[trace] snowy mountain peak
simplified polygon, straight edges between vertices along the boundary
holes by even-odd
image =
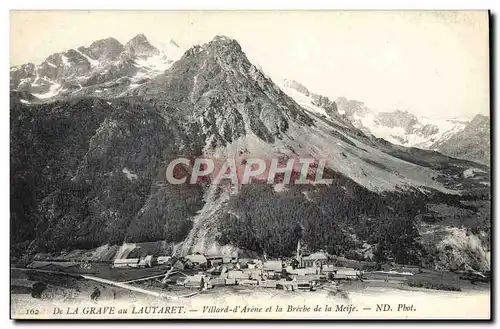
[[[10,86],[12,91],[19,91],[36,97],[28,97],[36,102],[50,101],[56,98],[60,98],[78,95],[82,96],[90,94],[101,97],[116,97],[162,73],[171,66],[173,62],[181,57],[182,51],[176,43],[170,43],[160,50],[151,44],[144,34],[138,34],[124,45],[112,37],[95,41],[88,46],[84,46],[51,55],[38,66],[30,63],[10,68]],[[32,102],[25,98],[25,102]]]
[[[309,89],[299,82],[287,79],[279,79],[281,89],[303,107],[311,112],[321,115],[328,116],[336,122],[354,126],[368,136],[372,135],[378,138],[382,138],[392,143],[408,147],[414,147],[439,151],[451,155],[489,165],[489,130],[489,118],[478,114],[472,121],[458,118],[442,119],[419,117],[409,111],[397,110],[390,112],[376,112],[367,107],[364,103],[356,100],[350,100],[344,97],[338,97],[335,101],[331,101],[328,97],[312,93]]]
[[[119,41],[114,38],[110,37],[105,39],[98,40],[92,43],[88,48],[83,47],[77,48],[83,52],[87,52],[87,55],[93,59],[98,60],[113,60],[119,57],[120,54],[125,50],[123,45]]]
[[[347,119],[355,126],[366,134],[382,138],[392,143],[410,147],[415,147],[427,149],[435,149],[430,147],[438,141],[448,137],[464,128],[467,122],[445,119],[431,119],[417,116],[407,111],[397,110],[390,112],[376,112],[367,107],[364,103],[354,100],[348,100],[345,98],[341,97],[336,100],[339,110],[344,111]]]
[[[490,136],[490,118],[486,116],[478,114],[468,123],[464,125],[463,129],[442,139],[435,142],[431,147],[432,148],[459,158],[469,159],[473,161],[485,164],[489,166],[491,162],[490,145],[491,141]]]

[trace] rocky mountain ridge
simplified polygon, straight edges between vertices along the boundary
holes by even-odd
[[[341,118],[345,122],[351,124],[366,134],[382,138],[392,143],[408,147],[414,147],[442,152],[442,153],[488,165],[490,165],[489,118],[478,114],[473,120],[452,118],[448,119],[441,119],[422,117],[418,117],[407,111],[396,110],[391,112],[376,112],[370,109],[362,102],[341,97],[334,100],[311,92],[304,86],[297,81],[285,79],[281,86],[291,97],[311,110],[319,113],[331,116],[337,119]],[[455,142],[461,139],[460,146]]]
[[[182,51],[175,42],[171,42],[169,48],[165,50],[160,50],[153,46],[143,34],[139,34],[123,45],[117,40],[113,38],[102,39],[94,42],[88,47],[80,47],[51,55],[39,65],[28,63],[10,68],[10,90],[33,95],[30,100],[24,99],[24,103],[40,103],[53,100],[92,95],[98,97],[115,97],[163,72],[179,57]]]

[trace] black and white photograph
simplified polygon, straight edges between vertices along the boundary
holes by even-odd
[[[280,320],[439,319],[491,319],[492,181],[490,110],[490,14],[489,10],[14,10],[10,11],[9,95],[10,231],[10,317],[15,320],[274,319]]]

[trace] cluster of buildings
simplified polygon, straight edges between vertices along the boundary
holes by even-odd
[[[171,257],[169,256],[160,256],[149,255],[139,258],[129,258],[115,259],[112,264],[112,268],[128,268],[149,267],[154,267],[152,266],[167,264]]]
[[[300,256],[292,259],[266,260],[249,258],[228,257],[219,255],[192,254],[181,258],[167,256],[155,257],[150,255],[142,258],[126,259],[118,259],[114,261],[112,267],[151,267],[164,264],[169,265],[170,270],[162,281],[165,285],[173,285],[206,289],[223,286],[241,285],[290,290],[298,290],[302,289],[313,290],[315,286],[323,282],[341,280],[358,280],[362,279],[362,273],[352,268],[338,267],[333,265],[333,257],[322,251],[304,257]]]

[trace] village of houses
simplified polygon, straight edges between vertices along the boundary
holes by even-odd
[[[334,266],[332,256],[322,250],[303,257],[299,255],[295,258],[289,259],[271,260],[231,257],[216,255],[191,254],[181,258],[175,258],[168,256],[157,256],[149,255],[142,258],[120,259],[113,260],[112,268],[132,268],[143,267],[168,266],[168,271],[164,274],[153,276],[149,278],[159,278],[161,283],[165,286],[180,286],[204,290],[224,286],[253,286],[274,289],[279,289],[292,291],[307,290],[313,291],[318,286],[326,282],[333,283],[340,280],[362,280],[362,272],[353,268],[339,267]],[[146,277],[136,281],[150,279]]]
[[[276,259],[269,259],[264,255],[260,258],[252,258],[218,255],[190,254],[182,257],[168,256],[152,252],[148,254],[144,252],[123,254],[119,257],[106,260],[72,259],[57,257],[45,258],[33,261],[29,264],[14,266],[17,270],[30,275],[32,281],[53,284],[63,275],[76,277],[80,279],[94,281],[89,286],[97,290],[112,286],[132,292],[138,292],[160,297],[188,297],[198,293],[231,289],[274,289],[288,291],[309,291],[326,290],[336,295],[345,296],[347,291],[370,286],[389,287],[406,289],[411,284],[422,287],[419,282],[429,282],[426,288],[450,290],[445,285],[464,287],[467,281],[486,282],[484,275],[471,277],[470,274],[476,272],[466,269],[455,272],[429,270],[414,266],[391,263],[380,264],[370,261],[359,261],[333,255],[321,250],[302,256],[299,245],[295,257]],[[472,282],[466,285],[474,289],[479,287],[477,283]],[[58,284],[64,286],[65,279]],[[112,292],[112,298],[117,297]]]

